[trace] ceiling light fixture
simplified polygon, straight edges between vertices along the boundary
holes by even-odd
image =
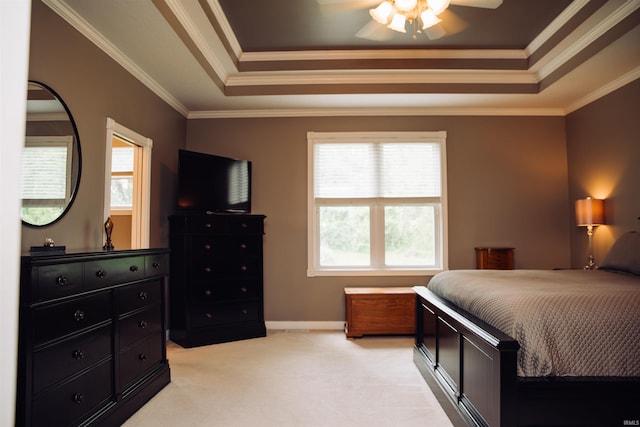
[[[449,5],[449,0],[390,0],[381,2],[375,9],[370,9],[370,14],[375,21],[397,32],[406,33],[406,21],[414,25],[414,31],[413,38],[416,39],[416,34],[433,26],[441,22],[439,15],[446,10]]]

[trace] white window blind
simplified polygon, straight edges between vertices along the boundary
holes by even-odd
[[[71,145],[73,140],[73,136],[49,136],[37,137],[27,136],[22,158],[23,163],[22,172],[22,198],[26,205],[63,205],[69,196],[70,186],[69,180],[71,163]]]
[[[308,275],[414,275],[440,271],[446,268],[446,183],[445,132],[386,132],[322,133],[308,132],[309,151],[309,192]]]
[[[440,197],[441,190],[440,143],[413,143],[327,143],[314,145],[314,168],[315,198],[383,198]]]

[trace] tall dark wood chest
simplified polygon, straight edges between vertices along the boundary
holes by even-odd
[[[211,214],[174,215],[170,217],[171,272],[170,287],[170,339],[183,347],[191,347],[266,336],[263,307],[263,252],[264,216],[249,214]]]

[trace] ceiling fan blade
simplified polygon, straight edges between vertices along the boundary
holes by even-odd
[[[422,30],[425,34],[430,40],[436,40],[446,35],[447,33],[446,31],[441,24],[437,24],[433,26],[426,29]]]
[[[504,2],[501,0],[450,0],[450,4],[462,6],[476,7],[481,8],[495,9],[500,6]]]
[[[450,10],[445,10],[440,16],[442,20],[438,25],[442,27],[448,36],[459,33],[468,27],[468,23],[464,19],[460,18],[457,14]]]
[[[371,19],[367,24],[360,29],[355,35],[356,37],[369,40],[378,41],[385,41],[389,40],[393,38],[393,31],[389,29],[384,25],[377,22]]]
[[[347,12],[362,9],[376,7],[382,0],[316,0],[322,12],[327,15]]]

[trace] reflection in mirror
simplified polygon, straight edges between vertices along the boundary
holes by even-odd
[[[73,201],[79,185],[81,166],[80,144],[75,123],[67,107],[58,95],[49,87],[41,83],[29,81],[27,104],[27,117],[25,142],[23,154],[22,183],[21,191],[22,197],[22,219],[25,224],[38,227],[49,225],[60,219],[69,209]]]

